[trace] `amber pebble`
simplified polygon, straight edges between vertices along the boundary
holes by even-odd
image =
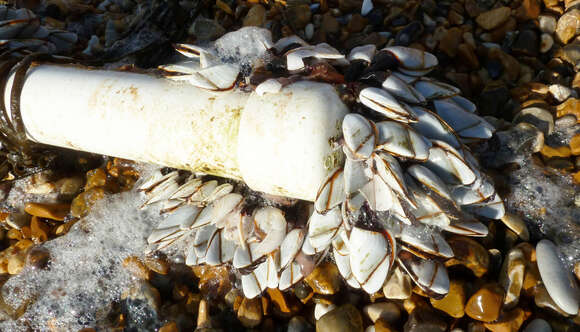
[[[165,324],[161,327],[159,328],[158,332],[179,332],[179,329],[176,322],[172,321]]]
[[[504,294],[504,290],[498,285],[494,283],[485,285],[474,294],[469,299],[465,308],[465,313],[472,318],[484,322],[491,322],[498,319],[503,302]]]
[[[152,257],[148,256],[144,258],[144,262],[147,267],[148,268],[153,271],[159,274],[166,275],[169,271],[169,265],[167,261],[161,258],[157,257]]]
[[[23,240],[18,241],[14,246],[15,249],[21,251],[25,251],[34,245],[34,244],[31,240],[25,239],[21,239]]]
[[[248,299],[244,298],[238,310],[237,315],[238,319],[244,327],[248,328],[252,328],[257,326],[261,323],[263,315],[262,308],[262,302],[260,298]]]
[[[84,328],[77,331],[78,332],[96,332],[96,330],[92,328]]]
[[[95,203],[97,201],[103,198],[105,193],[103,188],[91,188],[91,189],[80,194],[73,199],[70,210],[73,217],[77,218],[81,218],[89,213],[90,209]]]
[[[580,104],[579,99],[575,98],[568,98],[567,100],[557,106],[557,117],[561,117],[567,114],[574,114],[580,123]]]
[[[63,221],[66,216],[70,210],[71,206],[70,204],[52,204],[32,203],[30,202],[25,204],[25,212],[33,216],[41,217],[59,221]]]
[[[22,233],[22,238],[29,239],[32,237],[31,232],[31,230],[29,226],[24,226],[20,229],[21,235]]]
[[[558,157],[570,157],[571,153],[571,149],[567,146],[555,147],[551,147],[547,145],[544,145],[541,150],[540,152],[543,156],[547,158]]]
[[[580,280],[580,262],[576,262],[574,266],[574,270],[573,270],[575,275],[578,280]]]
[[[8,239],[17,240],[19,240],[23,238],[22,233],[20,230],[16,229],[9,229],[6,235]]]
[[[431,297],[430,301],[433,307],[442,311],[455,318],[460,318],[464,316],[465,310],[465,305],[466,297],[464,283],[463,281],[456,280],[452,280],[450,284],[449,293],[445,297],[440,300],[436,300]]]
[[[300,304],[294,297],[294,302],[290,296],[285,296],[281,291],[276,288],[268,288],[267,293],[272,303],[274,312],[279,315],[286,317],[297,313],[300,309]]]
[[[574,181],[578,184],[580,184],[580,171],[573,173],[573,176],[572,174]]]
[[[195,275],[200,279],[198,285],[199,288],[202,295],[212,298],[221,297],[228,293],[232,286],[228,269],[226,266],[215,266],[215,267],[204,265],[199,265],[192,268]]]
[[[86,173],[86,177],[87,181],[85,185],[85,191],[90,190],[88,189],[99,187],[103,187],[106,185],[107,181],[107,175],[103,169],[99,168],[97,169],[91,170]]]
[[[575,155],[580,155],[580,134],[578,134],[573,137],[572,138],[570,142],[570,149],[572,154]]]
[[[404,310],[409,314],[413,312],[416,308],[426,306],[427,304],[424,299],[420,296],[413,293],[410,297],[404,300],[403,305]]]
[[[197,329],[209,328],[211,325],[210,310],[208,302],[204,299],[201,299],[198,306],[197,317]]]
[[[261,300],[262,312],[264,316],[267,316],[269,314],[270,308],[270,303],[267,297],[262,297],[260,298]]]
[[[481,244],[476,241],[466,237],[458,236],[454,236],[447,241],[451,247],[455,256],[445,262],[446,266],[462,265],[473,271],[475,276],[480,277],[484,275],[488,270],[490,261],[488,252]]]
[[[488,329],[493,332],[517,332],[523,324],[526,319],[530,316],[530,313],[525,311],[521,308],[516,308],[512,310],[503,314],[497,322],[491,323],[485,323],[484,326]]]
[[[315,293],[325,295],[331,295],[336,293],[340,289],[341,279],[336,264],[329,262],[325,262],[316,267],[309,276],[305,278],[305,280]]]
[[[48,235],[50,231],[50,230],[49,226],[44,222],[40,220],[40,218],[33,216],[31,219],[30,229],[31,233],[31,238],[39,242],[44,242],[48,240]]]
[[[75,223],[79,220],[77,219],[76,219],[60,225],[58,225],[54,230],[54,234],[58,236],[66,234]]]
[[[134,277],[141,279],[148,280],[149,278],[149,271],[145,265],[138,257],[134,256],[129,256],[124,259],[122,264],[124,268],[128,270]]]

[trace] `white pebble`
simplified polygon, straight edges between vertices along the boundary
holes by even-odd
[[[551,35],[547,33],[543,33],[541,36],[540,52],[542,53],[546,53],[551,50],[554,43],[553,39]]]
[[[541,15],[540,14],[539,19],[540,30],[545,33],[552,34],[556,30],[557,22],[555,17],[550,15]]]
[[[571,315],[576,315],[578,312],[580,295],[578,290],[578,286],[571,273],[564,266],[560,259],[560,253],[558,248],[551,241],[544,239],[537,244],[536,250],[537,262],[541,278],[552,300],[565,312]]]
[[[549,91],[552,95],[557,101],[562,102],[569,98],[574,92],[573,90],[563,85],[559,84],[553,84],[549,86]]]
[[[363,0],[363,2],[361,10],[361,14],[364,16],[365,16],[373,9],[373,5],[372,0]]]

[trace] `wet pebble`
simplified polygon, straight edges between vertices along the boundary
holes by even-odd
[[[579,296],[578,285],[569,272],[564,266],[560,259],[561,255],[558,248],[549,240],[544,239],[539,242],[536,247],[536,255],[539,269],[542,280],[550,296],[559,307],[565,312],[571,315],[577,315],[579,306]]]
[[[501,308],[503,303],[504,291],[500,286],[494,283],[492,283],[484,286],[474,293],[469,299],[465,308],[465,313],[472,318],[484,322],[491,322],[497,320],[499,317]]]
[[[25,212],[33,216],[55,220],[59,221],[63,221],[66,216],[72,207],[68,204],[53,204],[31,203],[25,203]]]
[[[519,249],[513,247],[508,253],[504,260],[499,277],[499,283],[504,289],[505,293],[504,304],[504,308],[508,309],[513,308],[518,304],[521,290],[523,286],[525,268],[526,264],[524,253]]]
[[[511,230],[517,234],[523,241],[529,241],[529,232],[525,222],[522,218],[515,214],[507,212],[501,219],[504,224]]]
[[[325,262],[316,267],[305,279],[305,280],[315,293],[325,295],[331,295],[336,293],[340,288],[341,282],[341,278],[339,274],[337,266],[331,262]]]
[[[439,300],[433,299],[431,297],[430,301],[433,307],[446,313],[450,316],[456,318],[460,318],[464,316],[465,311],[465,307],[466,295],[464,282],[459,280],[451,280],[450,284],[449,293],[443,298]]]

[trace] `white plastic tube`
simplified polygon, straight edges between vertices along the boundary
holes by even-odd
[[[39,65],[28,71],[21,97],[21,112],[28,136],[35,141],[51,145],[152,163],[243,180],[254,190],[308,200],[314,200],[318,187],[331,170],[343,161],[343,154],[332,142],[341,136],[341,121],[348,111],[331,85],[312,82],[299,82],[286,87],[280,93],[262,95],[237,91],[213,92],[150,75],[106,70],[90,70],[73,66]],[[6,86],[12,86],[12,77]],[[8,105],[8,87],[5,101]]]

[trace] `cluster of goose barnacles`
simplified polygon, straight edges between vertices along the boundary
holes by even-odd
[[[424,76],[437,66],[436,56],[420,50],[395,46],[376,51],[375,45],[356,46],[347,58],[328,44],[310,45],[294,35],[272,44],[264,43],[270,54],[268,62],[254,67],[251,74],[242,79],[239,65],[221,62],[210,50],[190,45],[178,45],[175,49],[188,57],[187,61],[161,67],[168,78],[186,81],[198,87],[215,91],[252,88],[257,94],[278,93],[287,85],[298,80],[317,80],[332,83],[352,101],[351,111],[342,122],[342,139],[335,143],[346,155],[345,165],[332,171],[320,187],[308,221],[294,220],[286,215],[285,207],[270,203],[250,203],[234,185],[192,176],[184,181],[176,171],[163,175],[159,172],[138,187],[148,196],[144,206],[162,202],[162,212],[167,214],[147,240],[158,249],[172,247],[179,243],[187,243],[184,254],[186,265],[206,264],[211,265],[231,264],[241,275],[241,285],[244,295],[249,298],[257,297],[267,288],[287,289],[307,275],[318,261],[332,255],[340,273],[349,285],[371,294],[380,290],[397,263],[421,289],[432,298],[440,298],[449,292],[449,278],[443,262],[454,255],[443,232],[479,237],[487,236],[487,227],[479,219],[500,219],[504,213],[504,207],[492,184],[479,168],[477,161],[464,144],[490,138],[495,128],[475,114],[475,105],[459,95],[459,88]]]

